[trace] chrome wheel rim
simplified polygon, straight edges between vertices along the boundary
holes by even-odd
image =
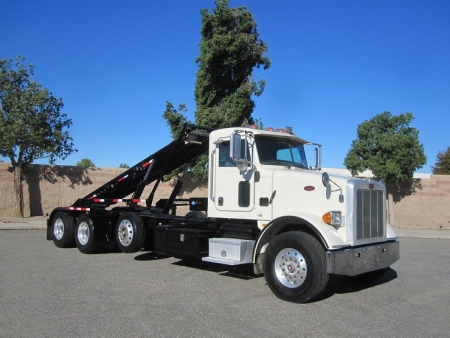
[[[78,227],[78,232],[77,234],[79,243],[82,245],[86,245],[88,243],[90,235],[90,232],[89,225],[85,222],[84,221],[80,223]]]
[[[57,240],[61,240],[64,234],[64,223],[62,219],[60,218],[58,218],[54,223],[54,227],[53,231],[54,235]]]
[[[122,246],[129,246],[131,243],[133,239],[133,228],[132,223],[127,219],[123,219],[120,223],[118,227],[118,238]]]
[[[302,254],[298,251],[292,248],[287,248],[280,251],[276,257],[274,267],[276,276],[280,283],[289,288],[296,288],[303,284],[306,278],[307,274],[307,265],[305,259]]]

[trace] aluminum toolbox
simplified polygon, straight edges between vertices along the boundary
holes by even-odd
[[[241,239],[229,238],[209,238],[209,256],[202,259],[205,261],[224,264],[229,265],[236,265],[243,264],[252,263],[252,257],[253,249],[255,242],[254,240]]]

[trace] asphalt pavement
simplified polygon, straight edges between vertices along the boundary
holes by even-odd
[[[44,216],[37,216],[35,217],[18,218],[10,217],[0,217],[0,230],[46,230],[46,226],[47,218]],[[394,229],[397,234],[399,238],[423,238],[446,239],[450,239],[450,230],[444,229],[440,230],[434,229],[423,229],[411,228],[395,227]]]
[[[203,262],[191,262],[158,255],[148,251],[125,254],[117,251],[88,255],[81,254],[77,248],[61,249],[45,239],[45,231],[0,231],[0,337],[46,338],[59,337],[111,337],[199,338],[304,337],[324,338],[333,337],[393,337],[400,338],[423,337],[448,337],[450,330],[448,311],[450,302],[450,287],[448,283],[450,254],[447,240],[414,238],[401,238],[400,260],[394,263],[383,278],[370,286],[352,282],[342,276],[332,275],[325,291],[316,301],[305,304],[297,304],[279,300],[270,291],[263,276],[254,275],[251,267],[229,267]]]

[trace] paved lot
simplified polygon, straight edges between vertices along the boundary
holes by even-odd
[[[262,277],[254,277],[249,269],[223,270],[211,265],[187,266],[175,258],[158,258],[148,252],[125,254],[117,252],[83,256],[77,249],[59,249],[45,239],[45,231],[5,231],[0,231],[0,337],[256,337],[447,337],[450,330],[449,312],[450,302],[450,241],[438,239],[401,238],[401,259],[393,265],[387,276],[373,287],[364,287],[350,283],[342,277],[334,276],[321,300],[308,304],[295,304],[281,301],[273,296]]]

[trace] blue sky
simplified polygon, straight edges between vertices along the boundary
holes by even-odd
[[[292,126],[297,136],[323,145],[323,166],[340,168],[356,134],[358,124],[384,111],[397,115],[403,112],[412,112],[415,118],[411,125],[420,131],[419,137],[428,158],[427,165],[417,172],[430,173],[438,152],[450,146],[450,1],[446,0],[374,0],[306,1],[230,0],[230,7],[247,6],[256,19],[260,36],[268,45],[272,65],[269,70],[255,70],[255,75],[267,81],[265,92],[257,99],[253,116],[262,120],[265,126],[279,127]],[[0,58],[12,58],[24,54],[27,63],[35,64],[35,79],[65,103],[63,111],[74,123],[69,130],[78,151],[56,164],[73,165],[82,158],[90,158],[98,167],[118,167],[120,163],[133,165],[171,141],[170,132],[162,115],[167,101],[187,104],[189,118],[194,121],[195,103],[193,96],[197,69],[195,60],[199,53],[201,18],[200,9],[214,7],[214,0],[169,0],[161,1],[127,0],[1,0],[0,42]]]

